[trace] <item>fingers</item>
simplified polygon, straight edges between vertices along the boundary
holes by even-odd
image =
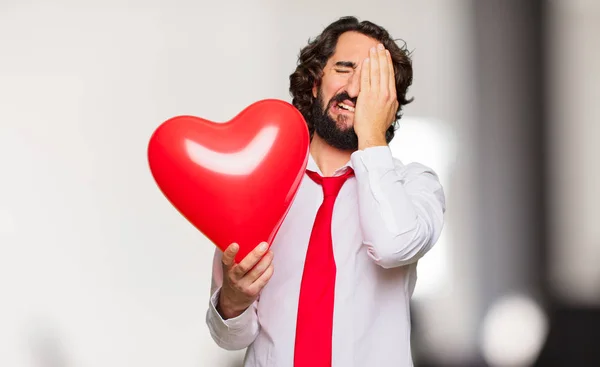
[[[366,58],[363,62],[360,67],[360,91],[362,92],[366,92],[370,90],[370,63],[369,58]]]
[[[374,46],[370,51],[369,61],[370,65],[370,90],[378,92],[380,87],[380,64],[378,54],[378,52]]]
[[[382,44],[379,44],[377,50],[379,64],[380,76],[380,95],[386,97],[389,93],[389,63],[387,58],[386,51],[387,51]]]
[[[252,268],[240,277],[238,274],[234,275],[235,278],[233,282],[238,290],[248,297],[256,297],[269,280],[273,272],[273,251],[269,251],[263,255],[255,265],[248,265]],[[249,254],[244,260],[249,259],[252,254]],[[238,267],[243,264],[241,263],[236,266]],[[235,273],[235,268],[231,273]]]
[[[248,282],[251,283],[255,282],[264,272],[272,263],[273,257],[273,253],[274,252],[270,251],[265,254],[255,266],[245,275],[245,278],[248,278]]]
[[[395,80],[395,76],[393,64],[390,52],[382,44],[378,44],[378,46],[371,49],[369,53],[369,58],[363,62],[361,74],[361,90],[369,90],[374,92],[385,99],[394,99],[396,95]]]
[[[236,255],[239,250],[239,245],[236,243],[232,243],[224,252],[222,258],[222,263],[226,266],[224,267],[230,268],[233,266],[235,258]]]
[[[256,265],[263,256],[268,249],[268,245],[266,242],[262,242],[251,252],[238,264],[232,269],[236,278],[241,278]]]
[[[391,99],[396,99],[396,84],[395,73],[392,59],[389,50],[385,50],[389,73],[388,78],[389,78],[388,87],[390,94]]]
[[[273,264],[271,263],[260,276],[255,282],[250,285],[249,290],[254,294],[258,294],[266,285],[270,279],[273,274],[274,270]]]

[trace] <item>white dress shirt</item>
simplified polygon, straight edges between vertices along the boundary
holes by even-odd
[[[381,146],[354,152],[346,165],[336,171],[335,175],[342,174],[349,166],[354,169],[356,175],[346,181],[335,202],[332,220],[332,236],[337,272],[336,280],[332,345],[332,367],[404,367],[413,365],[411,354],[409,301],[415,287],[417,261],[436,243],[442,229],[445,209],[445,197],[437,176],[431,169],[418,163],[404,164],[392,156],[389,146]],[[293,367],[295,332],[300,286],[308,243],[316,213],[323,200],[322,187],[305,175],[290,209],[272,244],[274,272],[269,282],[263,289],[258,300],[242,314],[235,318],[224,320],[215,309],[223,279],[220,249],[215,251],[211,295],[206,320],[212,337],[219,346],[228,350],[247,349],[244,367]],[[307,169],[321,173],[313,159],[309,157]]]

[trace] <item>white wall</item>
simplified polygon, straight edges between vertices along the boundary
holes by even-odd
[[[263,98],[288,99],[288,76],[294,68],[299,49],[327,24],[343,15],[351,14],[380,23],[415,50],[415,83],[410,92],[417,100],[405,110],[407,118],[437,120],[455,132],[458,141],[468,141],[469,123],[469,40],[464,1],[362,1],[336,2],[308,1],[292,3],[269,1],[202,2],[157,0],[125,4],[115,1],[3,1],[0,7],[0,366],[235,366],[244,354],[222,351],[211,340],[203,319],[209,294],[212,245],[178,214],[159,192],[147,168],[146,147],[152,131],[164,120],[175,115],[192,114],[219,121],[227,120],[248,104]],[[453,281],[459,275],[468,275],[468,201],[454,201],[451,190],[469,191],[469,166],[456,165],[457,177],[442,177],[448,183],[449,218],[459,242],[450,237],[448,253],[465,262],[449,266],[441,304],[430,312],[455,323],[432,329],[433,350],[446,348],[457,357],[470,346],[468,319],[470,283]],[[424,164],[439,165],[439,155]]]

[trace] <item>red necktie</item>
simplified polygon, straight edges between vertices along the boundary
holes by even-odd
[[[294,367],[330,367],[332,358],[332,342],[334,298],[336,275],[336,267],[332,244],[331,228],[333,208],[337,196],[346,179],[353,175],[354,170],[350,169],[341,176],[331,177],[322,177],[313,171],[307,171],[308,176],[323,187],[324,199],[317,213],[313,227],[308,247],[301,284],[298,311],[294,357]]]

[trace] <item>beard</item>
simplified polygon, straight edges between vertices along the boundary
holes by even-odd
[[[345,127],[342,128],[349,117],[343,114],[338,115],[336,122],[329,114],[331,106],[345,100],[349,100],[356,104],[356,98],[350,98],[345,91],[333,97],[326,106],[323,106],[323,99],[320,87],[317,96],[311,107],[311,121],[314,127],[314,132],[329,145],[340,150],[347,151],[354,151],[358,150],[358,138],[353,126]]]

